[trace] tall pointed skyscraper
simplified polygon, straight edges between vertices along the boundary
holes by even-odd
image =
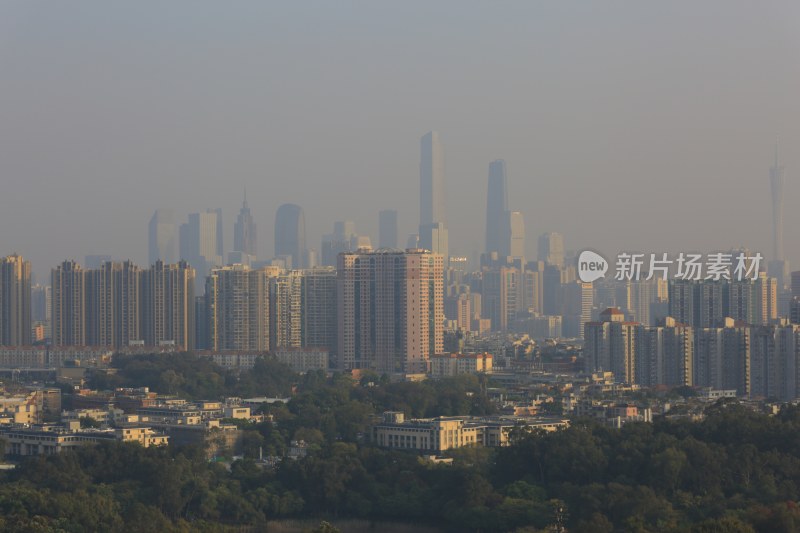
[[[252,256],[256,256],[257,252],[256,235],[256,225],[248,207],[246,196],[246,190],[245,188],[243,203],[234,228],[234,251]]]
[[[778,147],[776,142],[774,164],[770,169],[770,181],[772,201],[773,221],[773,253],[772,259],[776,261],[782,261],[784,258],[783,241],[783,192],[785,181],[783,166],[779,166],[778,151]]]
[[[420,217],[419,246],[444,257],[445,269],[449,264],[448,233],[446,226],[444,164],[444,156],[438,133],[433,131],[422,136],[421,143],[420,174]]]
[[[489,168],[487,195],[486,224],[486,253],[504,251],[504,241],[508,224],[508,201],[507,184],[506,165],[504,160],[496,160],[490,163]]]

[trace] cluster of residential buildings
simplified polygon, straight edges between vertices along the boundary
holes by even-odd
[[[682,323],[670,317],[665,318],[660,325],[650,326],[627,320],[619,309],[612,308],[602,312],[600,321],[587,323],[583,353],[586,372],[601,371],[612,371],[617,381],[651,387],[660,385],[673,386],[702,386],[720,390],[734,390],[738,395],[756,398],[772,398],[787,401],[797,399],[800,376],[800,326],[785,321],[766,325],[755,325],[728,317],[714,325],[696,327]]]

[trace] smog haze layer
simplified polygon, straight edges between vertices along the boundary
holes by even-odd
[[[0,253],[26,255],[40,276],[62,259],[101,254],[147,263],[147,223],[155,208],[173,207],[179,220],[206,207],[222,207],[225,219],[225,249],[231,249],[233,225],[245,185],[258,228],[260,256],[271,256],[275,210],[283,203],[297,203],[305,209],[309,246],[316,248],[335,220],[350,219],[376,242],[379,209],[398,209],[401,243],[417,229],[419,206],[419,138],[429,130],[439,131],[445,150],[450,254],[473,257],[483,249],[488,162],[500,158],[507,161],[511,209],[525,213],[528,256],[535,258],[536,236],[545,231],[562,231],[568,249],[664,251],[705,250],[745,246],[769,255],[771,232],[769,176],[777,137],[786,171],[784,237],[787,258],[800,267],[798,236],[800,181],[800,4],[793,2],[642,3],[633,1],[578,3],[503,2],[211,2],[194,0],[174,2],[5,2],[0,5],[0,228]]]

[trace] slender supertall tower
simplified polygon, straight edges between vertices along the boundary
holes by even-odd
[[[423,136],[421,140],[420,175],[420,213],[419,246],[432,252],[443,256],[446,269],[449,259],[448,233],[446,225],[445,197],[444,160],[443,150],[437,132],[433,131]]]
[[[234,228],[234,251],[252,256],[256,256],[256,226],[247,203],[245,188],[243,203]]]
[[[446,224],[445,203],[444,156],[438,132],[432,131],[423,136],[421,140],[420,175],[420,227],[429,226],[435,223]]]
[[[774,164],[770,169],[770,181],[772,201],[773,219],[773,255],[772,260],[781,262],[784,258],[783,241],[783,192],[785,179],[783,166],[779,166],[778,151],[778,146],[776,141],[775,152],[775,159]]]
[[[503,242],[506,235],[506,230],[508,213],[508,201],[507,186],[506,165],[504,160],[496,160],[490,163],[489,168],[487,195],[486,224],[486,253],[499,252],[505,248]]]

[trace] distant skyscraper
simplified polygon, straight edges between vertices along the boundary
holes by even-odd
[[[443,338],[444,311],[443,304],[443,257],[423,251],[405,252],[377,251],[379,252],[340,254],[338,258],[338,352],[337,367],[344,369],[373,369],[379,372],[399,372],[414,373],[426,371],[430,356],[442,352],[444,347]]]
[[[283,256],[291,256],[291,268],[300,268],[304,266],[307,253],[306,248],[306,238],[304,214],[302,208],[293,204],[282,204],[276,213],[275,226],[275,256],[279,258]]]
[[[203,212],[190,214],[187,223],[180,226],[180,251],[181,259],[185,260],[197,271],[198,277],[202,279],[210,268],[222,265],[223,259],[221,252],[222,248],[221,219],[221,209],[208,209]]]
[[[430,132],[421,138],[420,177],[420,212],[419,247],[443,256],[445,269],[447,268],[449,259],[448,232],[446,226],[444,163],[443,150],[437,132]]]
[[[792,297],[796,298],[800,298],[800,271],[795,271],[791,273],[791,291]]]
[[[783,218],[783,192],[785,181],[784,168],[779,163],[777,142],[775,152],[775,160],[769,171],[772,202],[773,228],[773,247],[771,260],[767,262],[767,272],[769,276],[777,279],[778,288],[781,293],[790,290],[789,264],[784,257]]]
[[[337,254],[358,249],[358,237],[355,230],[355,223],[351,221],[338,221],[334,223],[334,229],[333,233],[324,235],[322,239],[321,256],[323,266],[335,266],[337,261]]]
[[[220,259],[224,258],[224,248],[223,237],[224,233],[223,226],[223,217],[221,208],[217,208],[213,210],[217,214],[216,221],[217,225],[216,232],[216,254]]]
[[[491,319],[491,329],[497,331],[509,331],[514,324],[519,307],[520,286],[520,271],[514,267],[498,266],[484,272],[481,289],[483,318]]]
[[[425,226],[435,223],[441,223],[446,224],[445,199],[444,156],[438,132],[432,131],[423,136],[421,140],[420,181],[420,226]]]
[[[543,261],[551,265],[557,266],[560,268],[564,266],[564,244],[563,237],[560,233],[550,232],[540,235],[538,242],[538,260]]]
[[[0,259],[0,345],[9,346],[31,345],[31,264],[20,256],[16,254]]]
[[[48,285],[37,285],[31,286],[31,299],[32,321],[35,324],[43,324],[46,329],[46,336],[49,336],[51,320],[51,310],[50,306],[51,300],[51,287]]]
[[[502,255],[504,248],[503,244],[506,237],[506,233],[508,210],[508,200],[506,166],[504,159],[491,162],[489,168],[487,195],[486,222],[486,253],[497,252]]]
[[[443,223],[438,222],[429,225],[420,227],[419,247],[431,251],[432,253],[442,255],[445,269],[449,268],[449,242],[448,231]]]
[[[506,249],[504,250],[506,257],[520,258],[524,258],[525,254],[525,227],[522,212],[506,212],[507,225],[505,229],[503,243]]]
[[[777,144],[776,143],[774,164],[770,169],[770,181],[772,201],[773,221],[773,260],[779,261],[784,259],[783,240],[783,192],[785,181],[784,170],[783,166],[779,165]]]
[[[398,240],[398,228],[397,224],[398,218],[398,212],[395,210],[383,210],[379,212],[379,248],[397,248]]]
[[[178,253],[178,244],[175,217],[172,209],[157,209],[149,222],[148,233],[149,265],[153,265],[156,261],[160,260],[166,263],[172,263],[176,261]],[[93,268],[87,264],[87,268]]]
[[[245,190],[245,195],[241,209],[234,227],[234,251],[239,252],[253,256],[257,255],[257,240],[256,226],[247,203]]]

